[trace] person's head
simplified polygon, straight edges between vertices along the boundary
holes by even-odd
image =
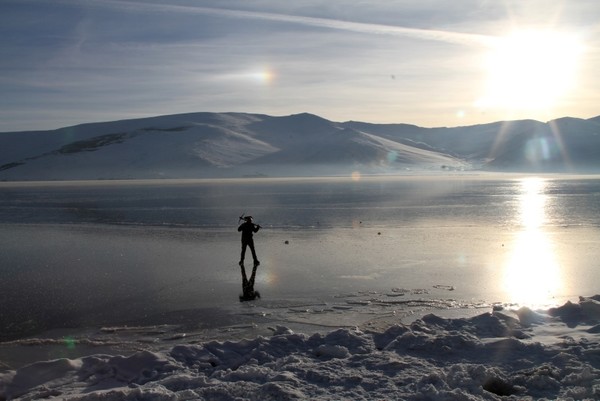
[[[247,216],[243,218],[245,219],[244,220],[247,222],[251,223],[253,221],[252,216]]]

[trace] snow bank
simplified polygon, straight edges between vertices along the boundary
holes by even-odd
[[[0,399],[32,399],[54,397],[67,400],[183,400],[196,399],[219,400],[369,400],[392,399],[422,400],[579,399],[600,399],[600,324],[600,296],[581,299],[578,304],[568,303],[558,308],[536,312],[523,308],[516,312],[496,311],[469,318],[447,319],[430,314],[408,325],[394,325],[383,331],[368,331],[341,329],[311,336],[294,333],[284,327],[275,327],[273,336],[235,341],[213,341],[198,345],[177,345],[164,352],[141,351],[130,356],[95,355],[72,360],[63,359],[37,363],[0,375]]]

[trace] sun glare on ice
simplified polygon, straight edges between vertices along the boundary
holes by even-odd
[[[520,31],[511,34],[495,42],[486,60],[487,78],[484,89],[484,94],[475,104],[481,108],[501,108],[515,111],[523,110],[549,109],[557,103],[574,87],[577,76],[578,61],[583,47],[576,36],[552,31]]]
[[[539,178],[529,178],[521,181],[521,193],[519,197],[519,219],[522,229],[516,236],[514,245],[504,270],[504,287],[511,302],[530,307],[540,307],[553,304],[553,296],[562,289],[561,269],[556,257],[552,242],[543,228],[546,217],[546,181]]]

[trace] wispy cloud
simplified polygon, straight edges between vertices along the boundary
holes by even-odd
[[[316,27],[371,34],[390,35],[405,36],[418,39],[440,41],[448,43],[463,44],[471,45],[488,43],[492,38],[488,36],[439,30],[422,29],[376,24],[361,23],[330,19],[287,15],[259,12],[225,10],[221,9],[207,8],[197,8],[198,12],[241,18],[263,19],[264,20],[293,23]]]
[[[424,40],[430,40],[463,45],[487,45],[494,41],[494,37],[480,34],[466,33],[443,30],[427,29],[347,21],[337,19],[321,18],[263,12],[206,7],[184,6],[180,5],[139,3],[134,1],[101,1],[96,0],[97,4],[110,5],[129,8],[138,7],[143,7],[147,10],[177,12],[189,14],[191,13],[243,19],[249,19],[291,23],[314,27],[377,35],[392,35]]]

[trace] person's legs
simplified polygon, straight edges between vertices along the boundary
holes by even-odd
[[[240,262],[239,261],[240,266],[243,265],[245,258],[246,248],[248,244],[246,242],[242,241],[241,253]]]
[[[260,263],[258,260],[255,250],[254,243],[252,239],[251,241],[249,241],[248,245],[250,248],[252,255],[254,263],[254,265],[259,265]]]

